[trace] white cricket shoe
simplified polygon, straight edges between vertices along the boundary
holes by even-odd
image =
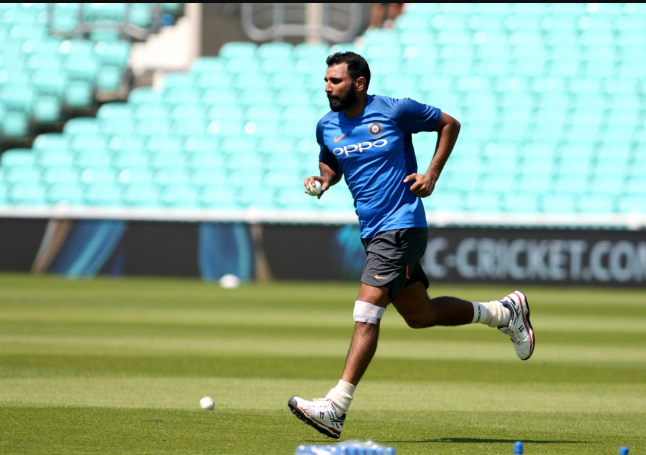
[[[504,334],[509,336],[514,345],[517,356],[522,360],[527,360],[532,356],[535,345],[535,338],[532,326],[530,320],[530,311],[527,298],[521,291],[516,291],[501,300],[501,304],[510,310],[511,314],[510,320],[507,326],[498,328]]]
[[[321,433],[327,436],[335,439],[339,439],[342,431],[346,415],[338,416],[331,400],[326,398],[319,398],[312,401],[308,401],[296,396],[288,399],[288,407],[295,416]]]

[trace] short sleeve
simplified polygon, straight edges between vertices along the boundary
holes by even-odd
[[[427,132],[436,131],[441,120],[442,114],[441,110],[432,106],[423,104],[408,98],[397,100],[392,113],[392,119],[404,133],[411,134],[422,132]]]
[[[335,169],[339,168],[338,162],[336,158],[333,154],[327,147],[324,142],[324,138],[323,131],[328,122],[324,121],[325,117],[317,124],[316,134],[317,142],[320,148],[319,157],[319,161]]]
[[[320,145],[319,161],[331,167],[331,168],[338,169],[339,165],[337,160],[327,147]]]

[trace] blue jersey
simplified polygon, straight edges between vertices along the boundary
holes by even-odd
[[[352,194],[357,215],[359,219],[362,238],[372,238],[379,232],[396,229],[422,227],[427,227],[424,209],[420,199],[409,190],[413,182],[402,183],[406,176],[417,172],[417,164],[411,135],[423,131],[435,131],[441,119],[441,111],[437,108],[419,103],[410,99],[397,99],[381,96],[369,95],[366,108],[362,115],[348,119],[343,112],[329,112],[317,124],[317,140],[320,146],[319,160],[333,168],[341,170]]]

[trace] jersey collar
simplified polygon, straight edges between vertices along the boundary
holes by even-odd
[[[344,111],[339,112],[339,117],[346,122],[360,122],[366,114],[370,108],[374,95],[368,95],[367,100],[367,104],[362,114],[356,117],[350,118],[346,117]]]

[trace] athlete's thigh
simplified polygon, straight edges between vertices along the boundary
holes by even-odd
[[[367,302],[383,308],[386,308],[390,301],[389,288],[384,286],[372,286],[362,283],[357,300]]]
[[[417,281],[409,286],[405,287],[393,302],[393,305],[409,325],[417,322],[426,320],[432,316],[431,308],[425,285],[422,281]]]

